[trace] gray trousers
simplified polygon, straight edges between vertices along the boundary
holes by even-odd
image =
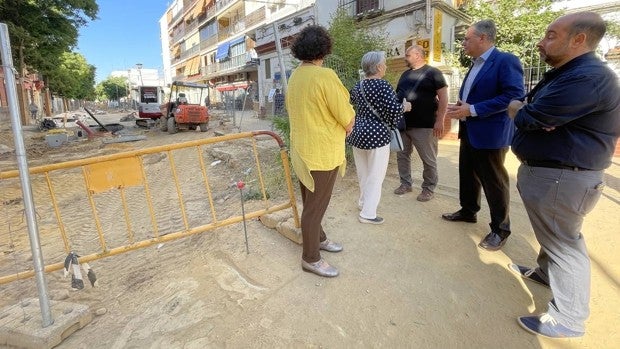
[[[414,145],[417,152],[423,163],[423,182],[421,186],[433,192],[437,185],[438,181],[437,161],[438,147],[438,139],[434,137],[432,128],[410,128],[400,133],[404,144],[404,149],[397,153],[397,162],[400,179],[401,184],[411,187],[413,183],[411,175],[411,156]]]
[[[585,332],[585,321],[589,315],[590,281],[590,261],[581,229],[585,215],[592,210],[600,198],[603,186],[603,171],[578,171],[527,166],[522,164],[518,169],[517,186],[536,237],[541,247],[537,260],[538,264],[537,273],[549,282],[553,297],[549,304],[547,312],[561,324],[575,331]]]

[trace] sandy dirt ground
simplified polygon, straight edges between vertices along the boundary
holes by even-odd
[[[617,348],[620,341],[620,259],[617,254],[620,219],[620,158],[615,158],[606,175],[607,186],[596,208],[586,219],[583,229],[592,262],[591,315],[583,339],[553,340],[536,337],[522,330],[515,321],[518,316],[544,311],[552,293],[542,286],[521,280],[507,269],[508,262],[531,265],[535,262],[538,246],[515,186],[518,163],[511,154],[506,162],[511,176],[511,214],[513,234],[501,252],[488,252],[478,248],[477,243],[488,231],[488,209],[483,207],[477,224],[443,222],[440,214],[458,209],[458,142],[441,140],[439,161],[440,185],[433,200],[423,203],[415,201],[416,191],[399,197],[391,193],[398,184],[395,156],[391,158],[379,212],[386,222],[379,226],[361,224],[357,220],[358,187],[353,165],[345,177],[338,180],[324,223],[329,238],[344,243],[345,251],[335,254],[323,253],[324,258],[341,270],[341,276],[328,280],[302,271],[300,265],[301,247],[255,220],[247,221],[250,254],[246,253],[243,226],[238,224],[155,247],[138,250],[90,263],[99,278],[99,286],[70,292],[70,282],[58,271],[46,275],[51,298],[88,305],[93,312],[100,311],[104,315],[95,315],[92,322],[66,339],[58,348],[351,348]],[[237,132],[231,126],[213,124],[210,133],[186,132],[170,135],[157,131],[147,132],[145,141],[105,145],[98,141],[80,146],[80,153],[70,146],[49,149],[35,131],[27,138],[33,163],[57,162],[83,154],[106,154],[160,144],[214,136],[212,131]],[[37,296],[35,282],[32,278],[0,286],[0,308]],[[3,229],[0,234],[1,269],[10,270],[16,252]],[[4,200],[0,213],[0,226],[13,219],[6,214],[20,201],[11,201],[4,195],[15,188],[2,187]],[[241,130],[270,128],[270,123],[248,116],[242,123]],[[420,184],[421,168],[417,157],[413,173],[416,187]],[[0,157],[0,170],[12,169],[10,156]],[[239,201],[228,200],[220,203],[238,211]],[[12,147],[9,133],[4,129],[1,142]]]

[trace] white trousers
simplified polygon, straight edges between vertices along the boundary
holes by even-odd
[[[352,146],[360,190],[360,195],[358,201],[358,205],[361,209],[360,215],[362,218],[373,219],[377,217],[377,208],[381,198],[382,184],[386,175],[390,154],[390,144],[382,147],[373,149],[360,149]]]

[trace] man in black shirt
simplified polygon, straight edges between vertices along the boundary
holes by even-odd
[[[527,97],[527,101],[511,101],[508,111],[517,128],[511,149],[523,163],[518,170],[517,185],[536,237],[541,247],[538,256],[536,269],[510,263],[509,268],[523,277],[550,287],[553,295],[546,314],[519,317],[519,324],[526,330],[535,334],[553,338],[582,336],[585,332],[584,322],[589,317],[590,277],[590,262],[581,229],[585,215],[594,208],[602,192],[604,171],[610,164],[620,132],[620,90],[618,78],[608,66],[597,58],[594,52],[606,29],[605,24],[600,15],[590,12],[581,12],[560,17],[548,27],[545,37],[537,44],[541,57],[553,67]]]
[[[423,163],[423,175],[422,192],[417,196],[418,201],[428,201],[433,198],[438,179],[437,165],[438,139],[443,133],[443,124],[448,102],[448,88],[442,73],[437,68],[426,65],[424,50],[420,45],[413,45],[406,50],[405,59],[409,69],[402,74],[397,85],[396,92],[399,101],[405,99],[413,105],[411,111],[404,113],[405,129],[400,131],[404,145],[404,149],[396,154],[401,185],[393,192],[399,196],[412,191],[411,162],[412,147],[414,146]]]

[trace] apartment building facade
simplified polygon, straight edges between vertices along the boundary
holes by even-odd
[[[169,84],[173,81],[188,81],[209,84],[212,88],[212,103],[218,103],[224,98],[224,92],[254,90],[258,77],[257,73],[258,58],[254,50],[256,45],[255,30],[258,26],[294,11],[306,1],[292,0],[255,1],[237,0],[174,0],[160,21],[160,25],[165,83]]]
[[[439,66],[449,74],[452,70],[445,64],[444,51],[452,49],[455,33],[459,27],[465,28],[469,18],[457,8],[462,5],[462,1],[454,0],[243,0],[174,0],[160,20],[164,72],[166,85],[175,80],[201,82],[213,86],[212,102],[217,103],[225,100],[227,92],[234,91],[248,93],[255,109],[268,113],[273,112],[273,95],[284,88],[282,74],[289,75],[297,62],[291,56],[289,47],[296,34],[307,25],[318,24],[328,27],[333,16],[339,8],[356,18],[363,27],[380,29],[388,33],[391,46],[388,63],[393,71],[405,71],[404,50],[415,42],[426,47],[429,64]],[[277,51],[276,38],[278,36],[281,50]]]

